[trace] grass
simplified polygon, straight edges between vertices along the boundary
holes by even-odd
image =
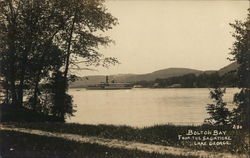
[[[238,130],[233,130],[230,128],[217,127],[209,126],[186,126],[164,125],[160,125],[144,128],[134,128],[126,126],[101,125],[85,125],[70,123],[10,123],[17,127],[36,129],[53,132],[66,133],[76,134],[84,136],[94,136],[104,138],[125,140],[126,141],[135,141],[145,143],[162,145],[180,147],[187,147],[191,148],[212,151],[229,152],[236,153],[245,153],[248,151],[248,147],[244,143],[242,132]],[[190,146],[190,142],[185,142],[178,140],[178,135],[182,135],[186,133],[188,129],[197,130],[209,130],[207,129],[227,130],[231,138],[232,136],[232,145],[220,146]]]
[[[94,144],[82,143],[56,138],[20,133],[21,132],[6,131],[2,130],[0,133],[1,138],[0,141],[1,157],[6,158],[84,158],[143,158],[195,158],[192,156],[184,156],[164,155],[153,153],[149,153],[143,152],[136,150],[128,150],[116,148],[110,148],[103,146]]]

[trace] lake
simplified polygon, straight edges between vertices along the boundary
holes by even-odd
[[[201,124],[208,115],[206,111],[206,107],[208,103],[212,103],[212,101],[209,97],[209,88],[188,88],[158,89],[136,88],[128,90],[97,90],[75,89],[70,89],[69,92],[73,97],[74,103],[77,106],[75,116],[67,120],[67,122],[72,122],[84,124],[101,124],[126,125],[136,127],[144,127],[159,124],[165,124],[169,123],[179,125],[188,125],[195,124],[193,125]],[[224,97],[224,101],[228,102],[228,106],[231,110],[233,107],[232,102],[234,93],[240,91],[236,88],[228,88]]]

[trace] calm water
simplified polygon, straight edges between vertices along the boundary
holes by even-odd
[[[156,89],[143,89],[119,90],[97,90],[75,89],[70,89],[70,93],[73,97],[74,102],[77,106],[75,116],[68,120],[68,122],[75,122],[85,124],[102,124],[127,125],[137,127],[150,126],[158,124],[164,124],[168,123],[177,124],[201,124],[207,116],[206,109],[207,104],[212,102],[209,98],[209,90],[206,88],[198,88]],[[229,103],[229,107],[232,108],[233,94],[239,90],[235,88],[229,88],[223,99]]]

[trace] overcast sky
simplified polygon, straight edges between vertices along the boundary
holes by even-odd
[[[109,12],[118,19],[119,23],[115,28],[106,33],[117,43],[106,48],[101,48],[101,52],[107,56],[117,57],[121,64],[116,66],[113,66],[108,69],[100,68],[96,72],[84,71],[79,72],[78,75],[102,75],[119,74],[134,73],[138,74],[145,73],[149,73],[158,70],[172,67],[189,68],[204,70],[216,70],[230,63],[226,58],[229,57],[230,48],[234,40],[229,33],[233,31],[229,25],[237,19],[245,19],[247,15],[247,8],[249,8],[249,2],[246,0],[229,0],[225,1],[219,0],[208,1],[200,0],[180,0],[178,1],[170,0],[108,0],[105,4]]]

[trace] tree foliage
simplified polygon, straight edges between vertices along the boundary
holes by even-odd
[[[239,65],[238,69],[237,70],[237,80],[238,78],[237,86],[241,89],[239,93],[235,94],[234,98],[234,102],[237,106],[237,107],[234,111],[234,119],[236,124],[242,125],[245,129],[249,130],[250,124],[250,9],[248,9],[248,15],[247,20],[243,22],[241,21],[237,21],[233,24],[230,24],[234,29],[233,37],[235,38],[235,41],[231,50],[231,54],[234,57],[230,60],[236,61]]]
[[[227,103],[223,101],[223,95],[225,94],[226,90],[225,88],[216,88],[210,91],[210,98],[213,99],[214,103],[215,104],[208,104],[207,109],[209,115],[210,113],[210,117],[204,121],[207,123],[217,125],[227,125],[231,124],[231,113],[226,106],[227,104]]]
[[[230,24],[235,30],[232,36],[236,39],[231,49],[231,54],[233,57],[229,60],[234,61],[238,64],[236,80],[235,85],[240,88],[240,92],[234,95],[234,103],[236,106],[231,113],[231,118],[233,124],[239,126],[244,127],[242,128],[249,131],[250,123],[250,66],[250,13],[249,13],[246,21],[242,22],[243,21],[236,21],[232,24]],[[226,92],[218,87],[210,92],[211,98],[215,100],[215,104],[209,104],[207,108],[208,112],[212,116],[208,119],[213,119],[215,122],[215,124],[227,124],[228,121],[229,111],[225,108],[226,104],[222,99],[222,95]],[[247,10],[250,12],[250,9]]]
[[[233,72],[228,73],[221,75],[217,72],[212,72],[213,73],[192,74],[194,73],[186,74],[181,76],[171,77],[164,79],[164,78],[153,80],[155,81],[138,81],[134,84],[142,85],[144,87],[153,87],[155,83],[159,83],[158,88],[167,88],[174,84],[180,84],[182,88],[211,88],[221,86],[234,87],[236,86],[235,82],[236,78],[236,74]]]
[[[98,45],[107,45],[113,41],[107,37],[100,34],[110,29],[117,24],[117,19],[107,12],[102,0],[0,0],[0,65],[1,69],[0,76],[4,81],[4,86],[6,94],[6,101],[16,106],[24,106],[38,112],[42,112],[55,115],[64,119],[67,114],[73,114],[72,97],[67,94],[69,80],[71,75],[70,68],[79,68],[78,64],[82,62],[85,66],[96,65],[107,66],[118,62],[114,57],[105,57],[98,49]]]

